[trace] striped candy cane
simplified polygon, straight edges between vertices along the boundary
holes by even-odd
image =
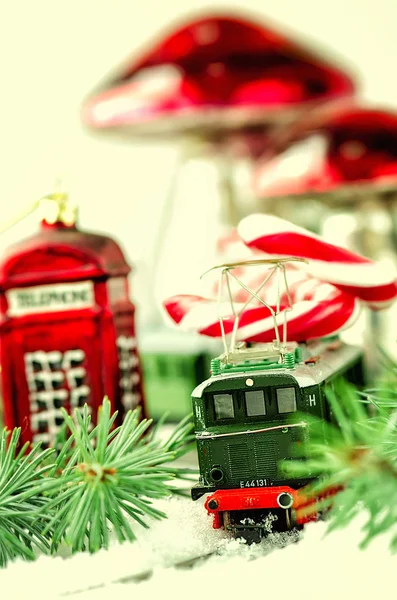
[[[309,259],[308,264],[303,264],[301,268],[314,277],[321,280],[332,284],[340,290],[351,294],[372,308],[383,308],[390,304],[397,296],[396,274],[394,268],[388,265],[378,264],[364,257],[325,241],[318,236],[298,226],[272,215],[254,214],[242,220],[238,227],[239,234],[249,248],[259,250],[269,256],[277,257],[292,256]]]
[[[319,300],[328,298],[332,287],[297,268],[295,264],[286,262],[285,267],[289,288],[293,302],[300,300]],[[221,238],[218,243],[218,255],[217,260],[218,264],[261,258],[269,258],[269,255],[265,254],[257,249],[248,247],[238,234],[237,229],[233,229],[228,235]],[[253,290],[257,289],[265,277],[266,267],[260,265],[255,269],[243,264],[233,269],[233,274],[243,281]],[[277,291],[278,284],[277,277],[272,277],[258,294],[267,304],[272,304],[277,296]],[[246,302],[251,294],[235,282],[231,281],[233,301]],[[217,296],[219,280],[214,286],[214,292]],[[284,301],[287,302],[285,295]]]
[[[281,310],[274,320],[269,309],[262,305],[258,305],[245,309],[240,318],[236,340],[251,342],[272,342],[275,338],[275,322],[281,338],[285,316],[287,320],[289,340],[299,341],[332,335],[351,326],[359,314],[359,301],[349,294],[337,290],[332,286],[328,286],[328,294],[325,298],[325,288],[320,291],[320,285],[316,290],[321,299],[316,298],[316,293],[313,289],[302,294],[304,299],[294,303],[292,310],[286,312],[287,304],[281,305]],[[168,299],[164,303],[164,308],[173,321],[184,331],[192,331],[209,337],[221,337],[221,328],[218,316],[222,317],[224,329],[226,334],[232,333],[234,322],[234,316],[228,301],[220,304],[214,299],[209,299],[198,296],[186,295],[179,295]],[[237,313],[243,308],[244,303],[234,303],[234,307]]]

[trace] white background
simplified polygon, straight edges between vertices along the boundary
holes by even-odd
[[[169,144],[145,144],[133,140],[120,142],[85,131],[80,122],[81,101],[110,71],[136,52],[173,21],[213,8],[213,1],[147,0],[140,2],[129,0],[16,0],[2,4],[0,24],[1,88],[0,118],[1,170],[0,183],[1,211],[0,222],[6,221],[27,203],[51,191],[55,179],[61,174],[72,197],[80,205],[80,223],[82,227],[111,234],[119,239],[130,260],[139,264],[150,255],[157,232],[159,212],[177,155],[176,148]],[[396,105],[397,0],[334,0],[330,3],[316,0],[245,0],[244,10],[297,34],[299,38],[318,46],[346,63],[361,81],[362,97],[371,102],[391,106]],[[37,220],[36,215],[0,237],[0,250],[14,240],[35,231]],[[225,10],[229,8],[239,9],[241,3],[218,1],[217,8]],[[195,193],[199,196],[206,191],[196,184]],[[182,224],[189,229],[194,225],[190,222]]]
[[[83,227],[109,233],[118,237],[131,260],[140,263],[152,246],[157,223],[156,219],[176,156],[175,150],[169,146],[117,143],[111,140],[97,138],[83,130],[79,115],[81,103],[86,94],[117,64],[140,47],[173,19],[213,5],[212,0],[144,0],[14,0],[7,2],[1,4],[0,29],[1,84],[0,119],[1,170],[0,175],[1,221],[5,221],[27,203],[50,191],[56,176],[63,175],[74,200],[80,204],[80,222]],[[347,60],[360,77],[363,97],[370,101],[395,106],[397,97],[396,68],[397,44],[397,0],[260,0],[245,0],[244,7],[289,28]],[[321,565],[325,565],[324,582],[331,571],[328,562],[341,558],[335,569],[338,574],[344,565],[349,572],[341,573],[339,581],[324,591],[351,599],[357,593],[366,598],[393,584],[393,566],[377,554],[354,554],[347,542],[358,543],[347,532],[345,540],[334,538],[336,542],[327,553],[321,551]],[[273,578],[261,589],[270,591],[274,581],[276,593],[281,579],[285,574],[285,564],[294,565],[298,574],[311,565],[313,574],[322,571],[314,565],[320,547],[315,543],[311,552],[306,547],[297,546],[303,562],[293,557],[285,562],[284,553],[279,556],[279,572],[271,562],[267,568]],[[36,217],[32,217],[0,238],[0,250],[14,240],[34,232]],[[29,593],[37,591],[44,597],[43,581],[50,572],[46,563],[41,571],[37,563],[31,566],[37,587],[33,587],[29,578]],[[19,578],[22,586],[25,579],[12,570],[12,586],[3,585],[9,599],[22,597],[14,582]],[[176,588],[170,578],[159,578],[157,591]],[[297,586],[296,597],[310,597],[306,585]],[[218,7],[239,7],[243,3],[218,1]],[[93,561],[96,575],[110,572]],[[71,582],[80,571],[72,564]],[[95,590],[92,595],[98,599],[101,591]],[[59,582],[69,580],[60,573]],[[383,570],[389,565],[388,579]],[[109,567],[109,558],[104,556],[105,564]],[[109,598],[108,588],[102,592]],[[260,581],[256,574],[252,581]]]

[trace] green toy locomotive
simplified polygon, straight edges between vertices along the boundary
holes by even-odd
[[[194,390],[192,397],[200,472],[200,481],[191,491],[194,500],[207,493],[211,494],[205,502],[206,510],[214,516],[213,527],[229,530],[237,537],[243,537],[250,542],[258,540],[270,530],[287,530],[305,522],[296,518],[293,506],[298,492],[309,480],[287,480],[279,468],[279,462],[291,456],[291,445],[300,442],[307,433],[304,422],[291,423],[291,415],[297,411],[315,415],[330,421],[331,416],[324,392],[326,386],[341,375],[358,384],[362,381],[362,353],[359,348],[329,340],[308,344],[289,343],[283,356],[271,345],[236,351],[226,362],[216,358],[212,364],[212,376]]]
[[[219,318],[225,352],[211,363],[211,377],[196,387],[192,397],[200,476],[199,482],[192,490],[193,501],[208,493],[204,506],[213,517],[213,528],[225,528],[237,537],[244,537],[249,543],[258,541],[270,531],[282,531],[301,526],[309,517],[301,518],[295,509],[303,500],[300,491],[310,480],[286,478],[279,464],[293,457],[293,445],[301,443],[311,434],[304,419],[293,419],[294,413],[313,415],[331,422],[332,415],[326,399],[325,388],[341,376],[358,385],[363,384],[362,349],[341,342],[336,337],[304,343],[287,342],[287,312],[292,310],[292,302],[286,278],[285,263],[295,259],[263,259],[223,265],[218,295],[221,299],[222,282],[226,281],[233,318],[232,326],[229,316]],[[260,344],[248,344],[238,341],[238,328],[244,321],[245,310],[254,297],[270,311],[274,326],[274,342]],[[230,272],[238,266],[262,265],[270,262],[270,273],[254,292]],[[278,273],[285,284],[286,293],[281,297],[279,283],[275,286],[278,294],[275,309],[259,293],[273,273]],[[240,310],[236,310],[229,275],[252,296],[240,303]],[[231,334],[230,345],[226,341],[226,326]],[[285,320],[280,324],[280,316]]]

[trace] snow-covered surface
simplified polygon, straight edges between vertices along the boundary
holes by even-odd
[[[322,522],[309,524],[302,533],[274,534],[259,544],[250,546],[232,539],[223,531],[212,529],[211,518],[205,513],[203,498],[195,502],[186,497],[175,496],[154,504],[168,515],[168,519],[150,522],[151,528],[146,530],[133,521],[132,526],[138,538],[136,542],[120,544],[115,541],[108,551],[103,550],[94,555],[84,553],[72,556],[65,550],[63,556],[39,558],[36,562],[28,563],[19,560],[0,571],[0,598],[7,600],[33,599],[48,600],[64,599],[77,600],[124,600],[154,598],[187,598],[191,600],[206,598],[245,598],[249,593],[252,597],[303,600],[355,600],[372,600],[389,590],[388,597],[395,598],[395,574],[397,566],[397,557],[390,555],[387,536],[378,539],[365,551],[359,550],[358,545],[362,537],[360,521],[355,522],[347,529],[326,535],[326,524]],[[196,452],[191,452],[178,461],[180,465],[197,468]],[[159,434],[166,439],[173,429],[173,425],[165,425]],[[201,556],[205,557],[199,561],[192,560]]]
[[[49,599],[67,598],[79,600],[120,600],[136,598],[201,598],[206,597],[239,598],[251,595],[259,598],[332,599],[369,599],[384,595],[389,590],[388,597],[395,597],[395,576],[397,561],[388,551],[388,538],[380,538],[363,552],[356,547],[361,536],[359,523],[355,523],[347,529],[323,537],[327,526],[323,523],[309,524],[299,540],[296,534],[279,534],[269,538],[258,545],[249,546],[230,539],[224,532],[213,530],[201,500],[194,503],[186,498],[174,497],[156,504],[168,514],[168,520],[155,522],[149,530],[134,528],[140,539],[134,543],[115,544],[107,551],[101,551],[95,555],[81,554],[67,558],[40,557],[35,563],[15,562],[0,572],[1,597],[10,600],[26,598]],[[216,551],[220,552],[190,567],[176,568],[171,565]],[[141,573],[147,577],[139,582],[130,578]]]

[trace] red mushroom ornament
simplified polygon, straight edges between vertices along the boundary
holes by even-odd
[[[303,226],[310,226],[304,219],[316,216],[318,222],[311,227],[324,233],[324,222],[326,217],[333,214],[336,218],[341,211],[348,211],[355,224],[349,228],[354,229],[353,242],[356,250],[374,258],[381,258],[397,241],[395,212],[397,188],[397,112],[358,106],[340,108],[323,108],[316,111],[309,117],[275,137],[273,144],[257,163],[254,172],[254,190],[256,195],[271,204],[275,213],[283,216],[288,212],[290,218]],[[341,232],[335,226],[335,237]],[[348,246],[350,241],[343,240]],[[306,210],[310,203],[310,211]]]
[[[371,191],[397,189],[397,113],[378,109],[352,106],[334,110],[324,109],[280,135],[274,147],[270,149],[259,162],[255,171],[254,184],[257,195],[262,197],[297,196],[305,194],[336,194],[353,197],[355,191]]]
[[[299,115],[320,104],[345,102],[354,95],[355,85],[351,77],[338,67],[324,59],[322,54],[312,50],[254,19],[228,14],[209,14],[188,20],[180,26],[171,28],[167,34],[157,38],[144,52],[138,53],[87,97],[84,103],[82,117],[85,125],[95,131],[108,134],[157,139],[166,136],[189,142],[183,149],[183,159],[178,163],[160,221],[161,225],[155,235],[156,247],[152,261],[166,281],[165,270],[175,261],[167,253],[165,238],[169,238],[177,254],[182,255],[178,269],[183,279],[186,270],[200,261],[199,252],[203,253],[202,233],[191,232],[188,248],[180,251],[181,227],[186,227],[176,196],[177,185],[180,181],[180,172],[189,158],[211,159],[189,182],[190,189],[184,189],[182,204],[195,202],[191,188],[197,188],[197,180],[210,182],[215,165],[220,193],[211,195],[208,184],[200,199],[200,211],[212,221],[211,231],[226,225],[236,225],[248,208],[237,197],[234,180],[236,140],[250,137],[253,146],[258,132],[266,135],[276,124],[293,122]],[[196,231],[200,229],[193,207],[191,211]],[[242,153],[252,152],[242,144]],[[189,257],[189,265],[183,263]]]
[[[231,130],[294,119],[297,115],[319,103],[345,99],[353,96],[355,86],[351,77],[338,67],[323,59],[321,55],[292,40],[255,20],[228,15],[210,15],[194,19],[170,31],[168,35],[155,41],[147,52],[136,55],[128,64],[86,99],[83,111],[83,121],[90,127],[102,130],[127,132],[132,135],[191,134],[212,138],[218,137]]]

